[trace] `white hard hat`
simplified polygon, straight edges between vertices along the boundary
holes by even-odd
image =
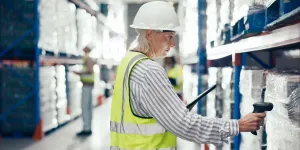
[[[86,47],[87,48],[91,50],[93,50],[95,47],[95,45],[91,42],[87,44]]]
[[[133,23],[130,27],[138,29],[142,29],[161,30],[165,30],[178,31],[180,26],[180,25],[177,14],[171,4],[168,3],[163,1],[154,1],[143,4],[138,11],[134,19]]]

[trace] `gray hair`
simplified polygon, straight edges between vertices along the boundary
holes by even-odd
[[[150,48],[149,43],[149,42],[146,37],[146,29],[136,29],[136,31],[138,35],[137,34],[136,38],[131,44],[129,49],[132,50],[139,50],[141,52],[146,54],[146,52],[147,54]]]

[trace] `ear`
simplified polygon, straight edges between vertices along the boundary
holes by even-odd
[[[153,30],[146,30],[146,34],[144,35],[146,35],[146,39],[149,41],[152,40],[153,36]]]

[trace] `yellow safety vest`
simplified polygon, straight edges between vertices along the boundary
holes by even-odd
[[[182,80],[182,66],[180,65],[175,65],[174,67],[169,70],[167,74],[169,78],[171,78],[176,79],[176,80],[178,84],[175,86],[173,86],[177,94],[182,93],[182,89],[183,85]]]
[[[93,84],[94,82],[94,71],[93,73],[89,73],[83,74],[80,75],[81,82],[89,84]],[[86,55],[83,60],[83,71],[86,71],[87,69],[87,61],[88,57]]]
[[[133,114],[131,107],[130,100],[130,96],[129,77],[133,67],[141,60],[150,59],[145,55],[139,52],[135,52],[129,51],[123,59],[118,69],[114,90],[112,102],[111,113],[110,129],[111,135],[111,150],[176,150],[176,136],[162,127],[157,122],[154,118],[145,118],[139,117]]]

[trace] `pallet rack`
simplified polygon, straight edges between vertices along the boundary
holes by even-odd
[[[299,12],[300,6],[295,10],[280,17],[267,25],[266,26],[266,30],[259,34],[247,38],[243,38],[237,41],[224,45],[207,49],[207,60],[217,60],[228,56],[232,56],[233,65],[234,69],[234,119],[240,119],[240,104],[242,97],[239,86],[240,82],[240,74],[242,67],[246,65],[246,57],[248,56],[257,63],[264,69],[270,69],[274,68],[273,56],[273,52],[279,50],[283,48],[299,48],[300,40],[300,31]],[[270,57],[268,63],[260,59],[252,53],[259,51],[268,52]],[[239,150],[241,141],[241,135],[237,135],[239,136],[234,137],[234,149]],[[199,58],[203,56],[200,55]],[[201,76],[201,73],[198,74]]]
[[[82,58],[81,56],[63,53],[59,53],[55,54],[53,52],[46,50],[42,50],[38,45],[40,30],[39,10],[38,9],[40,0],[31,1],[34,5],[34,14],[29,20],[27,15],[25,17],[23,12],[27,8],[17,7],[12,4],[10,0],[2,0],[0,3],[1,7],[3,7],[13,11],[14,15],[18,16],[18,19],[32,26],[25,32],[13,41],[10,45],[5,48],[0,50],[0,67],[2,67],[9,70],[11,74],[25,84],[27,84],[28,88],[32,88],[32,92],[28,92],[27,96],[22,97],[13,104],[2,113],[0,113],[0,121],[7,119],[7,116],[11,114],[14,110],[25,105],[26,102],[30,101],[30,97],[34,97],[34,103],[35,118],[33,123],[35,127],[32,137],[35,140],[41,140],[44,134],[42,127],[42,121],[40,111],[40,90],[40,82],[39,75],[41,66],[46,66],[63,65],[65,66],[78,64],[82,64]],[[69,0],[70,3],[74,3],[77,7],[85,10],[93,16],[96,16],[99,24],[102,24],[102,27],[107,29],[117,35],[124,36],[110,28],[108,24],[105,16],[92,9],[84,3],[78,0]],[[19,54],[24,54],[23,49],[13,49],[29,36],[34,35],[34,50],[31,50],[27,58],[27,55],[16,55]],[[22,65],[29,65],[34,67],[34,81],[28,79],[27,75],[21,74],[16,71],[14,67],[15,64]],[[14,133],[10,136],[17,138],[27,136],[22,133]],[[61,125],[62,126],[71,121],[71,120]],[[68,70],[66,66],[66,73],[67,75]],[[68,81],[66,74],[66,81]],[[1,13],[7,13],[2,11]],[[13,51],[13,53],[8,54]]]

